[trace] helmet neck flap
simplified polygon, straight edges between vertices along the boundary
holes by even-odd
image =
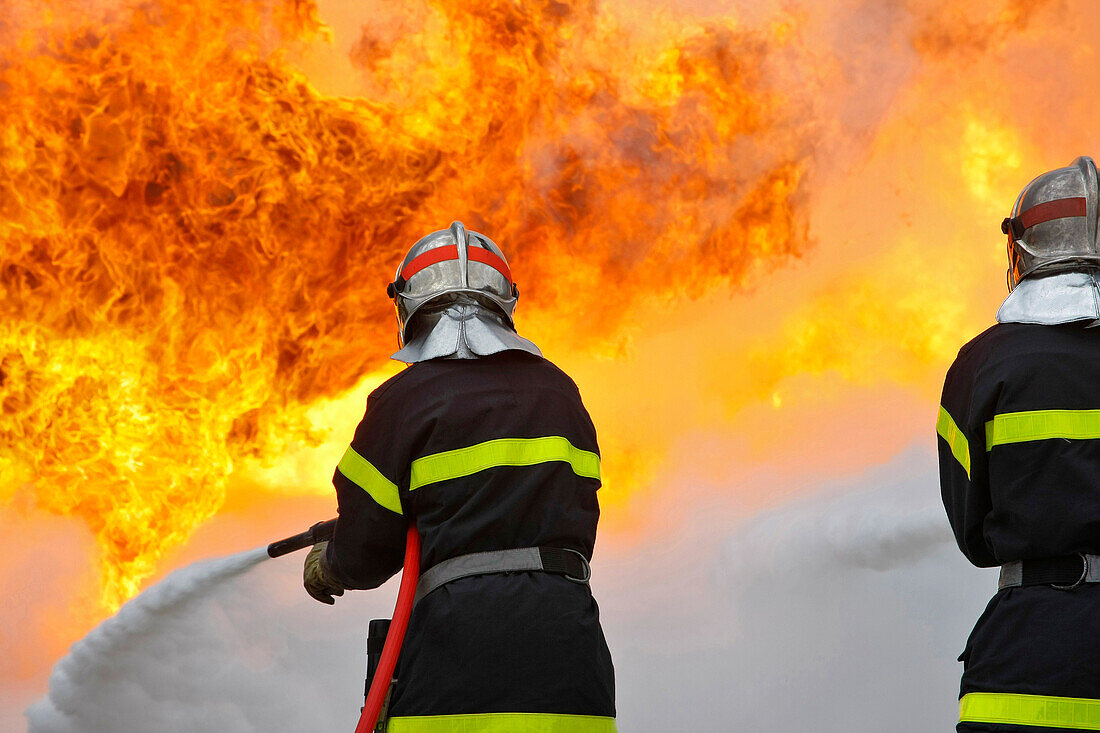
[[[430,304],[418,312],[410,329],[405,330],[409,338],[400,350],[392,355],[393,359],[408,363],[413,363],[439,358],[462,359],[475,359],[508,350],[518,350],[541,356],[541,352],[534,343],[521,337],[506,324],[502,316],[465,294],[459,294],[447,302]]]
[[[1060,272],[1052,274],[1036,274],[1025,279],[1014,288],[997,311],[996,320],[1000,323],[1023,323],[1045,325],[1055,325],[1075,322],[1090,321],[1089,327],[1096,326],[1100,317],[1100,273],[1094,269],[1088,272]]]

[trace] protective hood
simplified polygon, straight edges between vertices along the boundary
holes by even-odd
[[[404,347],[392,355],[392,359],[407,363],[414,363],[436,358],[473,359],[508,350],[524,351],[541,357],[542,353],[537,346],[530,341],[521,337],[504,323],[503,317],[474,302],[458,300],[443,308],[417,314],[416,334]]]
[[[1100,283],[1095,272],[1073,272],[1037,277],[1028,277],[1019,282],[1000,307],[996,316],[997,321],[1003,323],[1024,323],[1046,325],[1054,325],[1085,320],[1096,321],[1100,318]],[[1090,327],[1100,324],[1092,323]]]

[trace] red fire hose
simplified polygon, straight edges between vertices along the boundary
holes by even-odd
[[[415,526],[415,522],[410,522],[407,533],[405,559],[396,604],[377,670],[374,675],[361,717],[354,733],[371,733],[374,729],[393,677],[393,674],[407,628],[413,605],[417,583],[419,579],[420,539]]]

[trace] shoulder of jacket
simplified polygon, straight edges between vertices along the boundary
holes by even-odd
[[[976,336],[964,345],[958,352],[958,357],[962,358],[981,351],[993,345],[1004,332],[1005,328],[1005,324],[995,323],[984,331]]]
[[[1057,327],[1035,324],[997,323],[977,336],[961,348],[955,360],[948,371],[948,379],[977,379],[979,374],[1008,362],[1019,366],[1020,359],[1050,338],[1056,338],[1054,331]]]
[[[368,405],[383,403],[407,391],[415,391],[426,381],[458,375],[463,368],[475,366],[474,360],[429,360],[422,362],[413,363],[372,391],[368,399]],[[560,388],[566,388],[579,395],[579,391],[576,384],[569,375],[548,359],[524,352],[509,352],[505,358],[515,364],[524,362],[526,367],[546,376],[548,383],[557,382]],[[510,367],[502,365],[505,369]]]
[[[1056,339],[1060,326],[1054,326],[1035,324],[1007,323],[996,323],[963,346],[959,353],[959,359],[965,358],[984,360],[994,355],[1007,356],[1018,350],[1026,350],[1050,339]]]
[[[1006,332],[1006,327],[1009,332],[1013,324],[1005,324],[995,323],[961,347],[956,357],[947,370],[944,387],[945,393],[952,389],[952,385],[971,384],[978,373],[987,362],[998,344]]]
[[[368,397],[368,405],[375,404],[384,401],[391,392],[400,392],[402,388],[415,382],[417,376],[422,370],[418,369],[419,363],[409,365],[374,389]]]
[[[579,389],[573,379],[567,373],[554,363],[545,357],[538,357],[531,355],[533,358],[538,360],[539,366],[552,374],[566,387],[579,395]]]

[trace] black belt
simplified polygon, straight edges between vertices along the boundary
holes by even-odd
[[[548,547],[529,547],[524,548],[474,553],[457,556],[443,561],[433,566],[421,575],[414,600],[414,604],[439,587],[457,579],[479,575],[508,572],[531,571],[558,574],[573,582],[587,584],[591,575],[591,570],[585,556],[576,550]]]
[[[1001,568],[998,585],[999,589],[1040,585],[1048,585],[1061,589],[1069,589],[1084,583],[1100,583],[1100,555],[1080,554],[1057,557],[1024,560],[1005,563]]]

